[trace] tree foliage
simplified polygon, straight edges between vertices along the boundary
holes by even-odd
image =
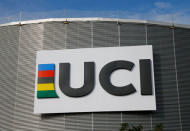
[[[121,126],[120,131],[143,131],[143,126],[140,125],[136,126],[130,125],[127,123],[122,123]],[[161,124],[157,124],[152,131],[163,131],[163,125]]]

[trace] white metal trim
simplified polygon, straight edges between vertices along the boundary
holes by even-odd
[[[104,18],[94,17],[90,18],[91,17],[87,18],[56,18],[40,19],[24,21],[10,22],[11,23],[0,24],[0,26],[8,26],[12,25],[27,24],[41,23],[48,22],[54,22],[71,21],[71,22],[78,21],[83,21],[81,22],[90,21],[104,21],[117,22],[117,21],[121,22],[132,23],[147,24],[151,24],[165,26],[172,26],[173,24],[168,22],[151,21],[147,20],[141,20],[129,19],[125,19],[109,18]],[[190,29],[190,25],[180,24],[174,24],[174,25],[175,27],[188,28]]]

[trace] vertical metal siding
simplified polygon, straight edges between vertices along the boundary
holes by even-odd
[[[66,41],[67,45],[66,48],[69,49],[79,48],[78,41],[78,34],[79,28],[77,23],[73,22],[74,23],[70,23],[65,26],[67,26],[66,31],[67,35],[66,33]]]
[[[116,22],[94,22],[93,25],[93,47],[114,47],[119,46],[119,39],[118,30],[118,26]],[[109,131],[119,130],[121,120],[121,116],[120,112],[116,113],[95,113],[93,114],[94,118],[94,131],[102,131],[102,130],[106,131],[110,130]]]
[[[120,26],[120,34],[121,46],[129,46],[142,45],[146,45],[146,29],[144,24],[125,23],[121,23]],[[142,125],[144,128],[144,130],[150,130],[151,128],[151,117],[150,112],[123,112],[123,120],[124,124],[126,122],[130,124],[138,126],[138,125]]]
[[[92,46],[92,38],[91,27],[91,23],[89,22],[78,22],[78,27],[77,25],[78,29],[78,33],[77,37],[78,41],[77,41],[79,49],[80,48],[91,48]]]
[[[73,48],[81,48],[91,47],[91,31],[90,22],[84,22],[80,23],[80,22],[65,24],[62,22],[53,23],[55,22],[44,23],[44,36],[43,49],[52,50],[58,49]],[[40,130],[61,130],[59,131],[66,130],[91,130],[91,113],[83,113],[81,114],[67,114],[51,115],[45,114],[40,117],[42,118],[40,121],[40,127],[39,125]]]
[[[66,25],[67,27],[65,33],[66,31],[66,41],[67,45],[66,48],[68,49],[73,48],[71,49],[78,48],[86,48],[86,47],[90,48],[91,46],[91,38],[92,40],[91,33],[90,22],[74,22]],[[80,130],[82,131],[91,130],[92,127],[91,122],[92,124],[91,117],[91,113],[82,113],[78,114],[65,114],[65,129],[68,130]]]
[[[179,111],[178,100],[177,88],[176,77],[176,73],[174,59],[175,59],[174,54],[173,38],[172,31],[173,30],[168,27],[164,27],[158,26],[153,25],[153,26],[149,25],[148,28],[147,35],[148,40],[148,44],[153,45],[154,59],[154,63],[155,83],[156,91],[157,107],[157,111],[153,112],[152,116],[152,120],[153,126],[157,124],[161,123],[164,125],[164,129],[168,131],[180,131]]]
[[[35,71],[36,55],[36,51],[41,49],[42,41],[43,24],[31,24],[29,25],[24,25],[20,27],[19,49],[18,66],[18,70],[16,90],[16,95],[14,113],[14,130],[17,131],[31,130],[36,131],[38,128],[38,121],[40,117],[38,115],[34,115],[33,112],[34,95],[35,77]]]
[[[42,33],[43,37],[43,42],[42,49],[45,50],[56,50],[65,49],[66,44],[65,35],[65,26],[63,22],[49,22],[42,24],[44,25],[44,29]],[[51,130],[61,131],[64,129],[65,125],[65,115],[63,114],[44,114],[40,116],[42,117],[41,118],[39,121],[39,131],[53,131]]]
[[[89,22],[76,22],[74,23],[70,23],[68,24],[66,29],[67,35],[67,41],[66,39],[67,44],[67,48],[91,48],[91,38],[92,40],[91,31],[91,23]],[[65,114],[65,129],[75,130],[82,131],[88,131],[92,129],[91,113],[81,113],[77,114]]]
[[[125,23],[121,23],[120,26],[120,34],[121,46],[129,46],[142,45],[146,45],[146,38],[145,25],[143,24],[126,23]]]
[[[189,131],[190,127],[190,101],[189,103],[190,97],[190,59],[190,30],[188,29],[177,28],[174,30],[175,36],[175,40],[176,54],[177,70],[179,89],[179,100],[181,112],[182,127],[183,131]]]
[[[93,25],[93,46],[96,47],[111,47],[118,46],[119,41],[118,36],[118,27],[116,22],[94,22]]]
[[[116,112],[117,113],[112,113],[106,112],[108,113],[94,113],[94,131],[116,131],[120,129],[121,119],[120,113]]]
[[[13,125],[14,105],[14,101],[16,97],[16,92],[15,94],[16,88],[17,69],[18,53],[19,33],[19,26],[8,26],[6,27],[0,27],[0,130],[13,130]]]
[[[44,26],[43,41],[43,50],[57,50],[64,49],[66,47],[65,30],[65,24],[64,26],[63,22],[48,22],[43,24]]]
[[[76,114],[72,113],[74,114],[66,114],[65,117],[66,115],[65,119],[66,117],[65,122],[66,122],[65,125],[65,129],[67,130],[84,131],[88,131],[92,129],[91,114],[89,113],[80,113]]]

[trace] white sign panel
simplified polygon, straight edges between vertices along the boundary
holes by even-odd
[[[152,46],[146,46],[138,46],[116,47],[94,48],[77,49],[55,50],[43,50],[37,52],[36,67],[35,92],[34,105],[34,113],[61,113],[84,112],[94,112],[117,111],[139,111],[156,110],[155,90],[153,66],[153,59]]]

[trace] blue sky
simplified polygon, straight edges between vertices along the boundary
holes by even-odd
[[[190,8],[189,10],[190,0],[0,0],[0,19],[4,19],[9,18],[15,19],[15,17],[18,17],[19,12],[22,11],[23,13],[23,18],[28,19],[33,18],[37,18],[60,17],[64,16],[71,17],[78,17],[87,16],[92,17],[96,16],[105,17],[116,17],[134,19],[154,20],[157,21],[166,21],[171,22],[173,16],[175,23],[189,24],[190,20]]]

